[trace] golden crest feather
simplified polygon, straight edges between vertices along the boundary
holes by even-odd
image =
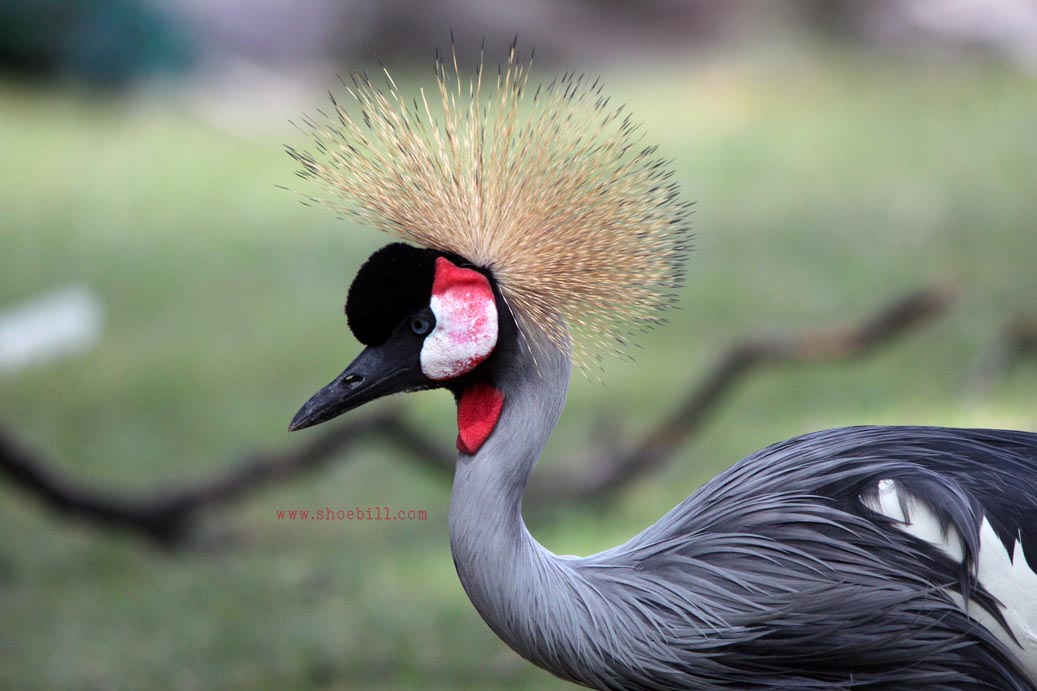
[[[463,79],[453,52],[450,67],[436,57],[437,98],[431,106],[424,90],[409,104],[386,69],[384,87],[377,86],[366,74],[354,73],[347,91],[358,112],[353,113],[332,96],[333,111],[304,121],[314,141],[315,151],[287,150],[302,165],[299,176],[317,181],[333,196],[315,201],[416,245],[454,253],[491,272],[509,306],[527,328],[537,328],[554,345],[566,349],[571,331],[574,360],[586,368],[606,350],[625,355],[629,335],[662,322],[660,313],[674,304],[688,254],[690,205],[681,201],[667,161],[656,158],[654,147],[641,146],[638,128],[622,106],[612,108],[599,83],[570,73],[528,92],[529,61],[518,57],[513,44],[505,68],[499,68],[495,84],[485,89],[482,62],[471,79]]]

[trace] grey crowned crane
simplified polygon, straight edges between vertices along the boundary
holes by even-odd
[[[341,375],[314,395],[295,416],[290,429],[310,427],[392,393],[440,388],[452,391],[457,403],[458,453],[449,517],[452,553],[461,582],[483,620],[516,652],[559,677],[597,689],[960,691],[968,689],[1037,690],[1037,434],[1015,431],[905,427],[855,427],[806,434],[759,451],[722,473],[625,544],[585,558],[556,556],[531,537],[520,514],[525,485],[563,409],[572,362],[587,364],[609,348],[622,350],[630,331],[655,325],[681,285],[688,246],[688,214],[665,162],[637,143],[637,127],[601,93],[600,85],[571,74],[533,90],[528,84],[528,64],[513,51],[495,79],[484,79],[481,67],[469,81],[437,59],[438,98],[406,102],[388,76],[384,88],[357,74],[350,92],[358,114],[338,102],[325,118],[307,120],[316,144],[312,151],[289,150],[302,170],[331,193],[322,202],[410,243],[393,243],[375,252],[360,269],[349,291],[345,310],[351,330],[365,348]]]

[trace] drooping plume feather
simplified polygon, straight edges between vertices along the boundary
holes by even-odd
[[[454,253],[492,272],[509,307],[529,326],[541,330],[557,347],[567,347],[567,327],[573,334],[574,358],[585,367],[607,350],[624,354],[628,335],[661,322],[660,312],[671,306],[682,283],[687,250],[689,205],[681,201],[667,162],[655,157],[655,148],[639,145],[640,135],[622,106],[612,108],[599,83],[570,73],[534,89],[528,87],[529,62],[518,57],[513,45],[505,68],[498,70],[494,85],[486,87],[481,63],[471,79],[462,77],[454,54],[450,66],[436,58],[437,97],[431,105],[425,91],[411,103],[403,98],[387,70],[382,88],[364,74],[354,73],[348,92],[355,105],[354,112],[332,97],[333,112],[306,119],[316,151],[287,150],[302,166],[300,176],[314,179],[332,194],[316,201],[414,244]]]

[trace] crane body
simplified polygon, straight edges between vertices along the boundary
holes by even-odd
[[[579,85],[570,78],[527,127],[514,126],[523,74],[510,64],[497,83],[504,102],[499,121],[480,113],[474,84],[469,108],[439,124],[415,122],[415,112],[387,110],[394,102],[363,81],[354,95],[365,109],[362,122],[337,109],[339,125],[319,131],[318,142],[331,163],[292,150],[305,175],[358,198],[363,214],[421,247],[396,242],[377,251],[360,269],[345,304],[350,327],[365,348],[345,371],[311,398],[294,417],[290,429],[308,428],[392,393],[442,388],[454,393],[458,412],[458,454],[449,514],[451,550],[460,580],[479,614],[500,638],[528,660],[567,680],[606,690],[792,690],[1037,691],[1037,433],[924,427],[854,427],[817,432],[775,444],[733,465],[627,543],[585,558],[556,556],[533,539],[522,518],[522,495],[564,407],[575,349],[569,324],[623,341],[611,317],[653,323],[652,312],[667,307],[683,273],[685,211],[657,164],[642,156],[627,160],[629,124],[619,122],[618,146],[598,141],[556,111],[578,101]],[[438,68],[445,109],[457,100]],[[541,177],[508,177],[527,166]],[[489,178],[494,171],[510,181],[499,188]],[[561,254],[545,259],[538,253],[546,246]],[[515,138],[498,145],[494,133]]]
[[[522,656],[566,679],[601,689],[1031,689],[1036,675],[1037,577],[1023,555],[1023,540],[999,539],[982,513],[971,506],[983,486],[1014,486],[1023,502],[1037,472],[1037,435],[1014,432],[908,427],[858,427],[817,432],[764,449],[726,471],[624,545],[585,558],[557,557],[533,540],[521,519],[521,489],[548,438],[528,421],[558,414],[565,388],[536,385],[505,394],[508,405],[495,433],[475,456],[459,455],[450,511],[451,545],[458,574],[473,604],[495,632]],[[1031,498],[1030,516],[1002,517],[1008,535],[1037,527]],[[548,380],[560,381],[553,368],[542,354],[537,360]],[[913,534],[913,527],[935,521],[936,536]],[[900,499],[912,520],[902,518]],[[964,609],[962,589],[971,601]],[[953,456],[933,454],[940,447]]]

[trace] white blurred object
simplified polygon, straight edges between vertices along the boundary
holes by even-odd
[[[12,308],[0,310],[0,374],[13,372],[24,368],[86,351],[98,342],[103,328],[103,307],[95,294],[84,286],[71,286],[42,295]]]
[[[906,21],[918,27],[956,41],[991,47],[1010,57],[1021,67],[1037,70],[1037,4],[1031,0],[947,0],[935,3],[930,0],[904,0],[902,5]]]

